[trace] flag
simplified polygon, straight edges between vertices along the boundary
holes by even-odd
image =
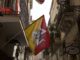
[[[40,52],[44,49],[49,47],[50,45],[50,36],[47,28],[46,25],[44,17],[44,15],[39,18],[34,22],[27,28],[26,27],[25,32],[29,45],[30,48],[34,54],[38,54]]]
[[[36,0],[39,4],[43,4],[45,0]]]

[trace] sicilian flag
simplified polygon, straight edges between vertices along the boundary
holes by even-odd
[[[42,16],[32,23],[29,27],[25,29],[25,32],[29,45],[30,48],[34,54],[38,54],[40,52],[44,49],[49,47],[50,45],[50,35],[46,26],[44,15]]]

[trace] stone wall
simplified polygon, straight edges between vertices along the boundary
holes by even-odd
[[[70,4],[72,5],[76,5],[76,6],[80,5],[80,0],[70,0]]]

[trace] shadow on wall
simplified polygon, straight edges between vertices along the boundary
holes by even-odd
[[[13,58],[12,57],[8,57],[4,52],[0,50],[0,60],[13,60]]]

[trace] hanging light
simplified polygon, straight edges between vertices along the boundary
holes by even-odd
[[[39,4],[43,4],[45,0],[36,0]]]

